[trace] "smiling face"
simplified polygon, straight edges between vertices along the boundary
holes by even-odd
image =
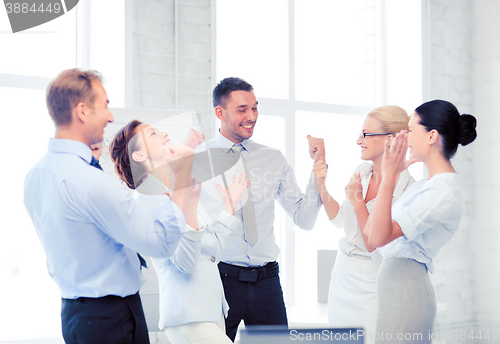
[[[145,164],[148,170],[152,170],[165,164],[165,149],[171,141],[170,141],[168,133],[161,132],[156,128],[147,124],[140,124],[134,131],[135,136],[134,137],[136,144],[132,146],[136,147],[131,153],[133,160]]]
[[[257,120],[258,114],[257,107],[258,103],[253,92],[237,90],[230,93],[229,97],[220,105],[215,108],[216,115],[221,121],[221,127],[220,131],[223,136],[235,143],[239,143],[244,140],[249,138],[253,135],[253,131]]]
[[[366,136],[365,138],[359,137],[356,142],[361,148],[361,160],[371,160],[375,162],[381,159],[383,155],[384,149],[384,145],[385,141],[388,137],[392,137],[392,135],[380,135],[376,136]],[[367,116],[363,124],[362,129],[362,133],[384,133],[381,122],[377,119],[370,116]]]
[[[96,95],[95,102],[93,108],[89,106],[90,110],[89,123],[90,127],[89,144],[95,144],[103,141],[104,129],[109,122],[113,122],[113,117],[108,107],[109,100],[108,99],[107,94],[103,86],[100,82],[93,82],[92,84],[93,90]]]

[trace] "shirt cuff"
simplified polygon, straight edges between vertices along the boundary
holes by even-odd
[[[224,210],[222,210],[219,216],[218,222],[225,226],[227,228],[232,231],[241,223],[241,220],[229,213]]]
[[[310,199],[311,200],[317,200],[318,208],[323,204],[320,194],[317,189],[317,185],[316,180],[314,176],[314,174],[311,170],[311,172],[308,184],[309,184],[306,189],[306,197]]]
[[[343,221],[341,216],[340,215],[340,208],[336,215],[333,219],[329,220],[332,224],[333,224],[338,228],[342,228],[343,226]]]
[[[314,187],[314,190],[316,190],[317,193],[317,187],[316,180],[314,176],[314,173],[311,171],[309,179],[309,184]]]
[[[378,250],[378,249],[373,250],[375,251],[369,252],[368,253],[373,261],[381,261],[384,259]]]
[[[186,224],[185,226],[185,230],[182,232],[183,236],[193,241],[200,241],[202,237],[205,232],[206,226],[201,227],[197,230],[190,226],[191,225]]]
[[[400,226],[401,230],[408,241],[412,241],[413,240],[417,237],[418,233],[413,221],[412,220],[407,214],[403,212],[404,213],[400,213],[393,217],[393,221],[395,221]]]

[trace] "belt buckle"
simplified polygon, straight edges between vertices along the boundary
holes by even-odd
[[[255,269],[251,269],[253,270],[240,270],[239,273],[238,280],[244,282],[256,282],[258,281],[259,271]]]

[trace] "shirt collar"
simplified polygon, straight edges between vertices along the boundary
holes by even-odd
[[[361,182],[363,190],[363,200],[364,198],[365,200],[368,189],[370,180],[373,173],[373,162],[369,162],[361,168],[360,172]],[[372,199],[370,202],[373,201]]]
[[[215,140],[218,145],[224,152],[224,153],[228,153],[235,144],[235,143],[231,141],[222,135],[219,130],[216,134],[215,139]],[[249,139],[245,139],[240,143],[246,151],[250,153],[251,151],[251,145],[252,141]]]
[[[89,164],[90,164],[92,157],[92,152],[89,146],[82,142],[73,140],[65,139],[60,139],[50,138],[49,143],[48,150],[52,152],[59,153],[63,153],[76,155],[83,159]]]
[[[164,183],[152,174],[148,173],[140,185],[136,188],[136,192],[145,195],[154,195],[159,196],[166,195],[165,192],[167,191],[171,191]]]
[[[171,191],[164,183],[155,176],[150,173],[148,173],[143,181],[143,183],[150,183],[156,187],[157,187],[163,190],[164,191]]]

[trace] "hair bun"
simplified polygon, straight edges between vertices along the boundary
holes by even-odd
[[[477,121],[475,117],[468,114],[464,114],[459,117],[459,143],[464,146],[469,144],[475,140],[477,136],[476,127]]]

